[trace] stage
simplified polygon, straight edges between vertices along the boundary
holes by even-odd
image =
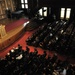
[[[1,51],[12,44],[13,43],[22,36],[25,32],[25,26],[26,26],[24,23],[14,28],[7,32],[6,31],[6,35],[0,38],[0,51]],[[25,23],[28,21],[26,19],[26,22]]]

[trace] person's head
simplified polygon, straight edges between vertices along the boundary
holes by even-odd
[[[20,44],[17,45],[20,46]]]

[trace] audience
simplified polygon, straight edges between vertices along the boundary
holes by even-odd
[[[55,51],[62,54],[72,56],[70,57],[75,57],[75,46],[74,48],[75,44],[74,45],[75,41],[75,38],[74,40],[75,36],[74,37],[75,33],[73,32],[75,32],[75,28],[73,23],[69,24],[69,21],[58,20],[60,21],[55,21],[51,23],[46,23],[40,26],[32,35],[33,36],[28,37],[27,41],[26,39],[27,45],[30,45],[36,47],[40,47],[46,50],[46,49],[50,50]]]
[[[35,46],[34,48],[34,52],[30,52],[30,49],[27,45],[25,50],[23,50],[21,45],[19,43],[17,47],[18,48],[12,48],[7,54],[4,58],[0,58],[0,75],[75,75],[75,64],[71,64],[68,60],[68,57],[67,59],[63,61],[59,59],[58,60],[58,56],[56,52],[54,54],[52,57],[47,55],[46,50],[46,49],[51,50],[53,50],[61,53],[62,54],[68,54],[70,55],[69,51],[70,53],[71,51],[71,56],[72,54],[71,50],[72,52],[73,50],[73,55],[75,54],[74,47],[74,34],[75,33],[71,32],[74,31],[74,27],[71,25],[73,24],[69,25],[68,25],[67,21],[65,24],[65,21],[59,20],[60,21],[55,21],[52,23],[48,23],[48,24],[46,23],[41,26],[26,40],[28,46],[29,45]],[[43,51],[43,54],[38,54],[38,49],[35,47],[40,47],[44,49],[45,49],[45,51]],[[70,39],[72,41],[67,41]],[[71,30],[69,29],[72,29],[72,31]],[[70,44],[71,42],[71,46]]]
[[[47,57],[47,54],[45,50],[43,53],[44,54],[38,54],[38,52],[37,48],[34,48],[34,52],[30,52],[30,48],[27,46],[26,45],[26,50],[23,50],[21,44],[20,46],[19,44],[17,49],[15,47],[14,50],[9,51],[5,57],[6,58],[0,59],[0,75],[75,75],[75,64],[70,64],[67,60],[67,59],[64,61],[58,59],[58,57],[57,53],[54,53],[54,55],[52,57],[50,56]],[[19,47],[21,46],[21,50]],[[15,53],[16,51],[17,50],[17,53]],[[20,49],[20,51],[18,50]]]

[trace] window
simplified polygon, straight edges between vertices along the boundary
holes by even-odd
[[[21,0],[21,7],[24,8],[28,9],[28,0]]]
[[[61,14],[60,18],[63,19],[64,19],[65,13],[65,8],[61,8],[61,12],[60,16]]]
[[[27,2],[28,4],[28,0],[24,0],[26,4]]]
[[[44,11],[43,9],[44,13],[44,16],[47,16],[47,7],[44,7]]]
[[[24,3],[24,0],[21,0],[21,3]]]
[[[40,15],[46,17],[47,15],[47,7],[44,7],[40,9],[39,12]]]
[[[66,19],[69,19],[70,17],[71,9],[69,8],[67,8],[66,13]]]
[[[25,4],[25,8],[28,8],[28,4]]]
[[[71,10],[71,8],[61,8],[61,12],[60,17],[62,19],[66,19],[66,20],[70,18]]]
[[[22,4],[22,8],[24,8],[24,4]]]
[[[42,17],[43,13],[42,15],[42,9],[41,10],[40,8],[39,13]]]

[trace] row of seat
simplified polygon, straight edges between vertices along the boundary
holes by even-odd
[[[28,45],[31,45],[37,47],[41,47],[41,48],[50,50],[54,50],[58,52],[64,53],[65,54],[69,54],[74,56],[75,53],[74,48],[75,50],[74,45],[74,36],[75,32],[74,34],[75,31],[74,22],[70,24],[69,25],[69,21],[65,21],[59,20],[60,21],[55,21],[52,23],[48,23],[47,25],[47,23],[39,27],[36,32],[33,33],[32,36],[29,37],[26,41]],[[71,41],[72,44],[70,44]]]
[[[8,52],[4,59],[0,59],[0,75],[64,75],[62,74],[67,75],[75,75],[75,65],[70,63],[68,60],[69,59],[67,59],[63,61],[58,59],[58,56],[55,52],[54,54],[51,58],[50,54],[48,57],[46,51],[43,51],[43,54],[38,54],[38,51],[35,47],[33,52],[30,52],[30,48],[27,46],[26,45],[26,50],[23,50],[21,45],[19,44],[17,48],[14,48]]]

